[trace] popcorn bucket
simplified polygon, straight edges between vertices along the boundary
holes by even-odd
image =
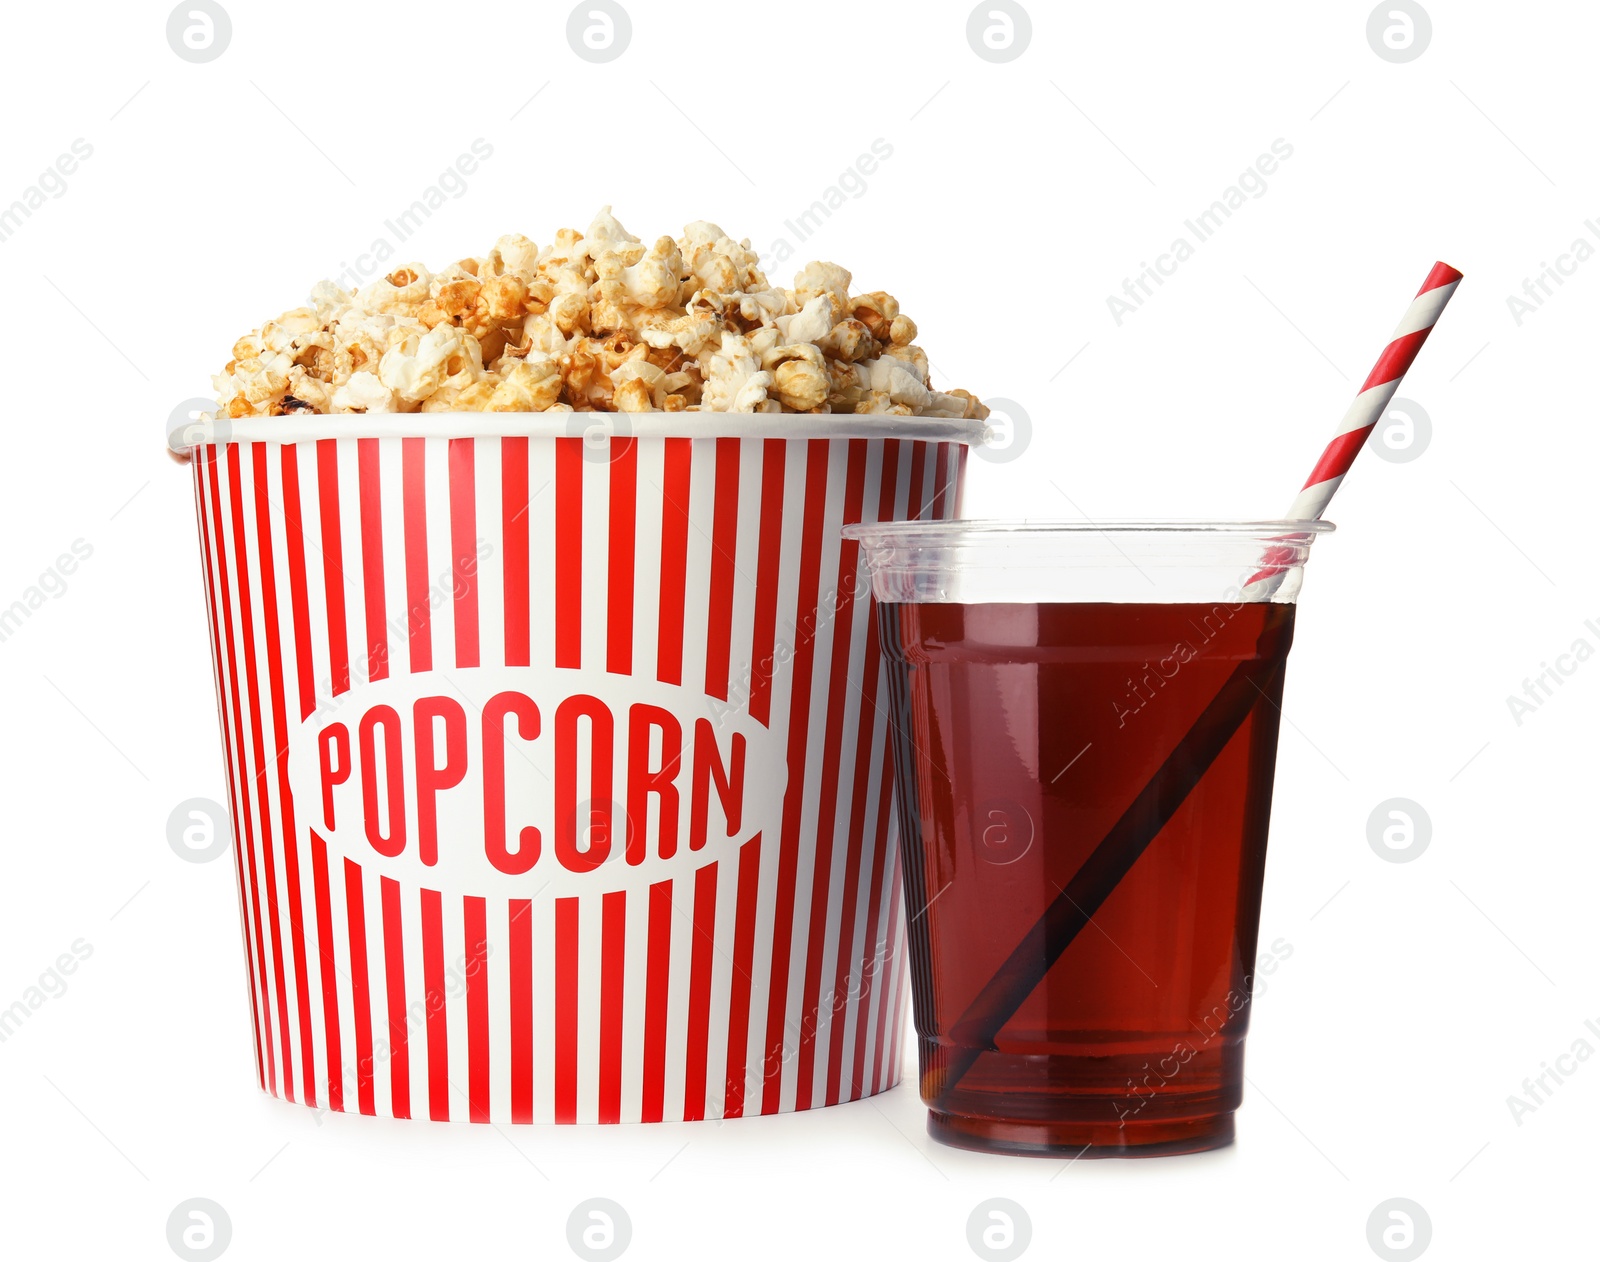
[[[881,1092],[899,1080],[904,940],[885,710],[872,604],[845,522],[956,516],[966,452],[982,423],[930,418],[595,413],[294,416],[192,425],[174,444],[190,447],[232,813],[259,1082],[282,1099],[364,1114],[489,1122],[618,1122],[728,1117],[814,1107]]]

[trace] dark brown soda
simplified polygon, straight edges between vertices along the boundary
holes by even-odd
[[[948,1143],[987,1150],[1052,1155],[1136,1155],[1196,1151],[1228,1143],[1240,1101],[1283,680],[1295,612],[1290,604],[885,604],[878,615],[890,682],[916,1027],[930,1133]],[[1020,1005],[986,1040],[967,1027],[965,1048],[951,1031],[994,987],[1033,927],[1155,776],[1172,773],[1173,756],[1242,662],[1253,662],[1248,709],[1213,761],[1180,789],[1181,803],[1138,856],[1054,962],[1024,960]]]

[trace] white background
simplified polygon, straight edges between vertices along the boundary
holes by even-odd
[[[1585,663],[1519,725],[1505,700],[1580,638],[1600,648],[1600,594],[1586,519],[1596,446],[1591,372],[1600,263],[1586,262],[1519,324],[1506,301],[1600,216],[1592,62],[1600,16],[1590,5],[1435,3],[1424,55],[1395,65],[1368,47],[1368,3],[1031,4],[1032,44],[1010,64],[989,64],[968,47],[966,3],[695,4],[631,0],[632,45],[610,65],[586,64],[566,44],[564,6],[228,1],[233,42],[215,62],[190,65],[167,46],[164,4],[28,5],[7,10],[0,207],[81,137],[94,153],[0,248],[9,456],[0,466],[0,607],[20,598],[77,538],[93,555],[2,644],[5,877],[0,884],[0,1008],[18,998],[79,938],[93,954],[0,1048],[4,1250],[11,1257],[168,1258],[167,1214],[189,1196],[216,1200],[234,1226],[228,1257],[567,1257],[566,1217],[591,1195],[626,1207],[636,1258],[972,1257],[965,1224],[980,1200],[1009,1197],[1032,1221],[1031,1257],[1368,1258],[1367,1216],[1391,1196],[1425,1207],[1437,1258],[1592,1255],[1593,1139],[1600,1059],[1585,1061],[1519,1126],[1506,1100],[1581,1038],[1600,1050],[1595,928],[1594,717],[1600,663]],[[860,289],[888,288],[919,323],[940,383],[1016,400],[1032,417],[1033,443],[1016,463],[973,463],[968,511],[1041,515],[1270,515],[1284,508],[1434,258],[1468,277],[1402,391],[1432,417],[1432,444],[1409,464],[1362,455],[1310,567],[1288,692],[1261,938],[1293,944],[1256,1005],[1237,1146],[1212,1155],[1144,1162],[1053,1163],[963,1154],[928,1142],[913,1086],[843,1108],[724,1124],[557,1130],[324,1118],[257,1093],[231,863],[186,864],[167,847],[166,819],[181,799],[224,796],[189,486],[161,449],[169,412],[207,389],[235,339],[340,270],[479,136],[495,153],[402,253],[438,265],[520,230],[542,242],[607,203],[646,240],[705,216],[763,250],[878,137],[894,154],[800,252],[851,266]],[[1294,150],[1267,184],[1119,328],[1105,302],[1280,137]],[[1397,795],[1425,808],[1433,842],[1414,862],[1386,863],[1367,844],[1368,814]]]

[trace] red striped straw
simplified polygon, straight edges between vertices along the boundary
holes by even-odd
[[[1442,262],[1436,262],[1388,342],[1285,517],[1294,521],[1320,519],[1375,424],[1379,421],[1463,275],[1460,271]],[[1246,583],[1246,592],[1259,591],[1258,584],[1269,584],[1268,594],[1275,589],[1284,571],[1283,561],[1293,554],[1287,549],[1267,551],[1262,568]]]

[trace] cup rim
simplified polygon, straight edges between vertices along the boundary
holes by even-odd
[[[1029,535],[1046,536],[1081,534],[1175,533],[1257,537],[1281,535],[1318,535],[1334,532],[1336,524],[1322,519],[1148,519],[1120,518],[1064,520],[1066,519],[1013,519],[956,519],[941,521],[911,521],[860,523],[844,526],[844,537],[860,541],[890,540],[909,543],[949,544],[962,535],[1010,538]]]

